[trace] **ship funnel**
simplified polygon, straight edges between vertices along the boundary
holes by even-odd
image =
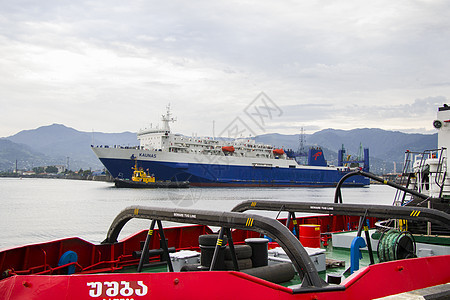
[[[314,147],[316,148],[311,148],[309,149],[308,158],[308,165],[311,166],[327,166],[327,163],[324,157],[323,150],[319,147]]]

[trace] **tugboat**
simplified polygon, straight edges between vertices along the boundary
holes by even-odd
[[[155,176],[152,174],[150,175],[144,171],[142,167],[137,167],[137,160],[135,160],[135,164],[133,168],[133,174],[131,180],[118,178],[114,178],[115,187],[120,188],[189,188],[189,181],[156,181]]]
[[[370,207],[358,204],[293,203],[254,201],[238,205],[233,212],[221,212],[187,209],[174,209],[139,206],[128,207],[118,214],[112,223],[102,244],[95,245],[78,238],[69,238],[0,251],[0,299],[137,299],[228,299],[233,295],[239,298],[264,299],[371,299],[413,291],[443,296],[435,299],[448,299],[450,295],[450,253],[442,254],[425,251],[417,258],[409,235],[391,235],[381,250],[383,257],[376,259],[370,251],[371,262],[359,263],[365,244],[362,237],[353,232],[354,238],[346,238],[345,231],[370,227],[372,231],[377,219],[417,219],[439,224],[449,229],[450,215],[433,209],[374,205]],[[128,221],[136,218],[149,220],[150,227],[119,241],[119,233]],[[276,207],[291,211],[289,220],[277,220],[255,214],[238,212],[248,209],[272,209]],[[326,214],[298,218],[292,217],[295,211],[313,211]],[[301,227],[313,228],[314,235],[303,236]],[[179,227],[163,227],[163,222],[186,223]],[[320,240],[328,235],[332,236],[325,249]],[[338,242],[346,244],[349,250],[339,250]],[[291,231],[300,226],[300,239]],[[307,244],[307,239],[316,239],[319,245]],[[349,265],[349,273],[341,268]],[[220,228],[217,233],[210,226]],[[333,263],[341,269],[334,269]]]

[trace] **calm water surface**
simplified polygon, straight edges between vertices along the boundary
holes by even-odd
[[[240,202],[246,200],[282,200],[327,203],[332,203],[334,198],[334,188],[205,188],[175,189],[116,189],[112,183],[55,179],[34,179],[0,178],[0,199],[1,203],[0,216],[0,248],[7,248],[26,244],[76,236],[95,243],[101,242],[105,237],[110,224],[116,215],[127,206],[134,205],[212,210],[219,211],[229,211]],[[381,204],[391,204],[395,193],[394,189],[380,185],[373,185],[368,188],[347,188],[342,190],[344,203]],[[148,228],[149,220],[132,220],[125,227],[120,236],[122,238],[141,229]],[[274,217],[277,213],[262,213]]]

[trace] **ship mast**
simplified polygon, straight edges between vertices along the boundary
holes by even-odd
[[[306,156],[305,146],[306,140],[305,136],[304,129],[305,128],[301,127],[301,132],[299,136],[299,144],[298,151],[299,155],[304,156],[302,155]]]
[[[163,128],[162,129],[167,132],[170,132],[170,127],[169,122],[175,122],[176,120],[176,118],[174,118],[171,116],[170,105],[169,103],[166,108],[167,109],[166,114],[167,115],[162,115]]]

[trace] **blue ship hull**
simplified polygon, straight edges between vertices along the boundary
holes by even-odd
[[[340,170],[333,168],[285,168],[210,164],[186,163],[164,162],[143,160],[139,160],[138,165],[151,173],[157,174],[157,180],[185,181],[189,181],[192,186],[252,187],[327,187],[336,186],[340,179],[349,172]],[[133,160],[103,158],[99,158],[114,178],[131,178],[134,164]],[[355,176],[345,182],[344,186],[362,187],[370,184],[369,179],[359,176]]]

